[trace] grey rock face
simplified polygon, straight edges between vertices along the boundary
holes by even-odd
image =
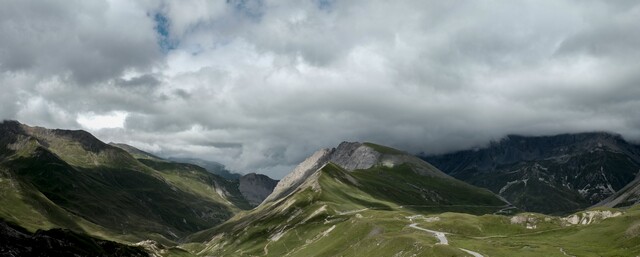
[[[330,158],[333,151],[332,149],[321,149],[298,165],[293,171],[286,176],[278,183],[273,191],[263,202],[275,201],[289,194],[299,186],[311,175],[327,163]]]
[[[272,179],[267,176],[260,174],[250,173],[239,178],[239,189],[241,193],[249,203],[250,205],[255,206],[259,205],[265,199],[272,193],[278,181]]]
[[[634,205],[640,203],[640,172],[636,178],[636,179],[620,190],[606,199],[596,205],[596,206],[615,207],[624,207]]]
[[[380,161],[381,154],[372,148],[361,143],[355,142],[342,142],[331,155],[330,161],[339,166],[347,170],[352,171],[358,169],[367,169],[372,167]]]
[[[405,163],[409,164],[416,167],[415,172],[424,176],[431,176],[448,177],[448,176],[429,164],[418,158],[399,151],[392,154],[385,154],[378,151],[369,145],[357,142],[342,142],[337,148],[319,150],[300,164],[289,174],[280,181],[272,193],[264,202],[269,202],[278,200],[288,195],[301,185],[317,171],[330,162],[335,164],[346,170],[351,171],[362,169],[369,169],[377,165],[391,167]]]

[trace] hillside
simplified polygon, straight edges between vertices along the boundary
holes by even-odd
[[[197,165],[216,175],[220,176],[229,180],[237,180],[243,175],[234,173],[226,169],[224,165],[217,162],[209,161],[196,158],[179,158],[171,157],[167,160],[171,161],[183,163],[188,163],[192,164]]]
[[[396,150],[371,144],[343,143],[335,149],[322,149],[300,164],[294,171],[279,182],[274,191],[259,207],[249,212],[240,214],[218,227],[195,234],[189,239],[194,242],[207,242],[204,246],[196,243],[185,246],[201,253],[226,256],[243,255],[257,255],[282,256],[288,253],[297,256],[330,256],[353,247],[358,250],[367,249],[372,241],[357,247],[353,245],[360,240],[366,240],[372,235],[379,239],[388,238],[386,252],[421,241],[411,241],[412,237],[394,239],[385,232],[387,226],[394,231],[402,229],[406,219],[393,221],[405,213],[439,213],[449,211],[483,214],[495,212],[506,207],[506,203],[487,190],[478,188],[456,180],[444,174],[418,158]],[[331,246],[319,246],[324,238],[349,238],[351,240],[334,240],[330,242]],[[461,250],[445,248],[444,252]],[[375,215],[365,220],[362,215]],[[332,235],[346,234],[340,237]]]
[[[634,205],[640,203],[640,175],[636,179],[623,188],[599,203],[595,206],[616,207],[626,207]]]
[[[89,237],[69,230],[59,229],[54,229],[46,231],[38,230],[34,234],[14,224],[7,223],[1,220],[0,221],[0,256],[71,256],[120,257],[147,257],[150,255],[141,247],[134,247]]]
[[[424,156],[422,158],[452,176],[474,185],[487,188],[503,197],[517,207],[527,211],[546,213],[569,213],[583,209],[598,203],[611,196],[634,180],[640,169],[640,150],[620,137],[605,133],[583,133],[539,137],[509,136],[484,148],[463,151],[440,155]]]
[[[194,232],[214,226],[228,219],[240,210],[249,206],[233,183],[210,173],[195,165],[170,163],[152,158],[138,159],[122,149],[102,142],[85,131],[53,130],[28,126],[12,121],[0,122],[0,196],[0,218],[13,222],[32,231],[59,227],[118,241],[132,242],[151,239],[170,244]]]

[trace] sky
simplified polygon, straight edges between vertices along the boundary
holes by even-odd
[[[106,142],[123,142],[162,156],[195,157],[219,162],[236,172],[260,172],[279,179],[317,149],[337,146],[341,141],[367,141],[391,146],[414,153],[439,153],[481,146],[509,134],[544,135],[590,131],[610,131],[636,142],[640,140],[640,8],[638,1],[560,0],[394,1],[362,0],[183,0],[179,1],[125,0],[0,0],[0,119],[13,119],[32,126],[87,130]]]

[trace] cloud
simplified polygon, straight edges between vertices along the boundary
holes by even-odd
[[[79,84],[89,84],[119,76],[123,72],[130,69],[146,70],[160,59],[159,49],[156,43],[156,35],[152,29],[154,24],[144,11],[139,9],[134,3],[125,1],[32,1],[5,0],[0,15],[0,30],[3,35],[0,40],[1,70],[13,72],[26,72],[41,76],[53,76],[70,79]]]
[[[5,1],[0,12],[0,41],[0,80],[3,90],[1,116],[48,127],[81,128],[83,119],[93,119],[118,112],[127,113],[121,128],[88,129],[105,141],[125,142],[164,156],[192,156],[221,162],[237,172],[260,171],[279,178],[316,149],[334,146],[344,140],[377,142],[413,152],[436,153],[477,146],[513,133],[533,135],[600,130],[617,132],[631,140],[640,140],[640,64],[636,63],[640,52],[640,6],[634,1],[502,1],[480,2],[406,1],[275,1],[267,0],[211,1],[202,0],[129,2],[116,0],[92,2],[57,1],[38,4],[21,1]]]

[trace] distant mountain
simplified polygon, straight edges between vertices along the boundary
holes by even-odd
[[[140,161],[148,166],[156,168],[158,170],[166,170],[167,167],[180,167],[179,170],[198,170],[201,172],[206,171],[217,176],[226,176],[227,181],[222,181],[212,182],[216,185],[222,183],[224,188],[230,192],[220,193],[233,200],[234,204],[243,209],[249,209],[258,205],[272,192],[278,181],[272,179],[265,175],[252,173],[245,175],[240,175],[235,173],[231,173],[223,167],[224,165],[214,162],[207,161],[195,158],[170,158],[166,160],[125,144],[118,144],[112,143],[112,145],[117,146],[125,150],[134,156]],[[209,169],[202,168],[199,164],[209,167]]]
[[[238,180],[242,175],[237,173],[233,173],[226,169],[224,165],[217,162],[209,161],[196,158],[179,158],[171,157],[167,160],[178,162],[195,164],[206,169],[207,171],[230,180]]]
[[[278,181],[272,179],[265,175],[253,173],[249,173],[239,178],[239,189],[242,194],[252,206],[257,206],[263,202],[273,191]]]
[[[134,157],[134,158],[139,159],[159,160],[163,160],[163,158],[157,156],[134,147],[126,144],[110,142],[109,145],[111,145],[122,149],[126,151]]]
[[[623,188],[599,203],[595,206],[616,207],[626,207],[638,204],[640,203],[640,175],[633,181]]]
[[[529,137],[512,135],[483,148],[456,152],[442,155],[422,156],[422,158],[452,176],[477,186],[487,188],[503,197],[517,207],[527,211],[547,213],[566,213],[587,208],[613,195],[634,180],[640,169],[640,151],[638,147],[627,142],[619,136],[606,133],[581,133],[550,136]]]
[[[133,155],[122,149],[102,142],[87,132],[32,127],[13,121],[0,122],[0,203],[0,217],[30,230],[56,228],[65,228],[118,241],[132,242],[149,239],[172,245],[181,238],[197,231],[212,227],[228,219],[241,210],[251,208],[239,191],[237,184],[210,173],[195,165],[174,163],[156,158],[135,158],[140,152]]]
[[[506,207],[506,203],[490,191],[466,184],[443,173],[424,161],[403,152],[380,145],[344,142],[334,149],[324,149],[317,152],[303,162],[277,184],[276,189],[260,206],[215,228],[197,233],[190,237],[190,241],[207,242],[200,253],[213,256],[255,255],[282,256],[290,254],[297,256],[338,256],[340,252],[357,253],[361,256],[387,256],[401,245],[422,245],[419,241],[408,240],[404,242],[389,240],[382,251],[373,252],[370,244],[356,245],[360,241],[385,233],[385,227],[374,228],[372,222],[380,222],[391,226],[402,225],[413,212],[436,213],[450,211],[474,213],[492,213]],[[337,233],[333,240],[315,244],[330,233]],[[431,250],[424,250],[422,254],[428,254]],[[461,254],[465,253],[456,249]]]

